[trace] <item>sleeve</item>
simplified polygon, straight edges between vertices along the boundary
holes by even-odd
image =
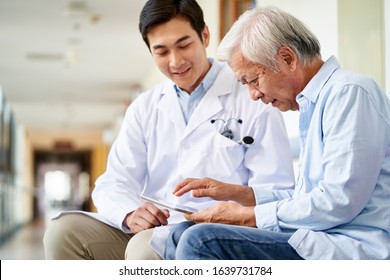
[[[330,97],[324,107],[322,117],[322,143],[310,143],[322,148],[322,159],[318,162],[311,161],[308,166],[300,167],[310,171],[305,173],[306,176],[320,173],[318,182],[311,186],[311,178],[304,178],[303,186],[308,192],[271,204],[260,205],[256,210],[256,218],[260,227],[267,225],[274,230],[285,228],[293,229],[304,228],[314,230],[325,230],[351,221],[362,211],[370,198],[376,183],[386,151],[385,135],[387,127],[377,111],[376,105],[372,100],[370,95],[361,87],[354,85],[349,85]],[[265,217],[263,213],[267,213],[271,217]],[[308,141],[315,141],[314,139],[310,139],[308,134]]]
[[[139,103],[136,99],[128,109],[121,127],[120,131],[111,148],[108,158],[106,171],[97,180],[92,195],[93,201],[99,213],[112,222],[118,228],[128,232],[130,230],[122,224],[124,219],[128,213],[136,209],[141,203],[139,198],[145,178],[146,162],[146,148],[142,126],[142,120],[141,116],[145,115],[140,108]]]
[[[257,204],[259,204],[280,199],[281,197],[290,196],[289,192],[293,190],[295,177],[294,175],[292,154],[283,118],[279,110],[270,106],[266,106],[266,108],[256,121],[254,134],[259,145],[248,148],[245,158],[245,164],[250,173],[248,184],[253,189]]]

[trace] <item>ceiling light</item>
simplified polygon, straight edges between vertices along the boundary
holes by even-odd
[[[88,12],[88,7],[85,1],[70,1],[67,5],[64,10],[64,15],[70,17],[74,17],[85,16]]]

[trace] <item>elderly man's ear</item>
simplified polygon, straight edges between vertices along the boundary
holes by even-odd
[[[297,56],[293,50],[290,47],[286,46],[281,46],[278,51],[277,55],[279,59],[278,59],[280,63],[281,63],[286,67],[292,72],[296,70],[297,60]]]

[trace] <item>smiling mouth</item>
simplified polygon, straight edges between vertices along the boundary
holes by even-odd
[[[191,68],[187,68],[187,69],[181,72],[174,72],[174,74],[180,76],[184,76],[188,73]]]

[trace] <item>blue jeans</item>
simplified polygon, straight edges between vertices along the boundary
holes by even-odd
[[[292,247],[287,242],[293,233],[275,232],[254,228],[238,226],[219,224],[206,223],[202,224],[195,224],[192,222],[182,222],[173,229],[168,237],[165,255],[165,259],[171,260],[175,259],[188,260],[210,260],[214,259],[225,260],[303,260]]]

